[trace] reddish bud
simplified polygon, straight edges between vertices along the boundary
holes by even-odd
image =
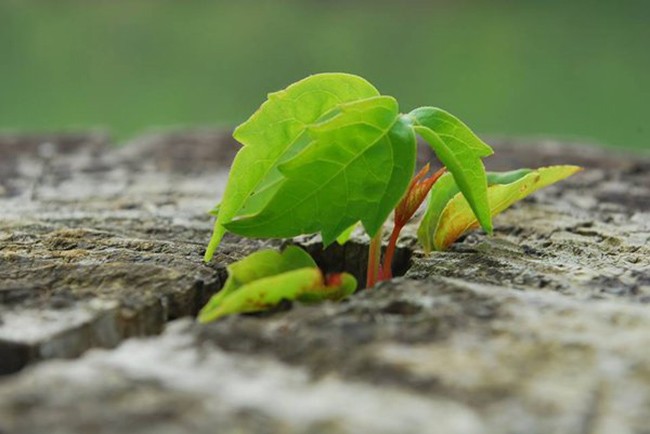
[[[428,178],[425,178],[431,166],[427,163],[414,177],[409,185],[406,193],[395,209],[395,226],[401,228],[408,222],[420,206],[430,190],[435,183],[446,171],[444,167],[440,169]]]

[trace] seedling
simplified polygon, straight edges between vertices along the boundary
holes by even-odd
[[[459,119],[439,108],[422,107],[404,114],[393,97],[381,95],[370,83],[358,76],[340,73],[324,73],[310,76],[268,96],[267,101],[245,122],[235,129],[234,136],[243,146],[234,159],[222,202],[210,212],[216,216],[214,231],[205,254],[206,262],[211,259],[227,231],[248,237],[284,238],[319,232],[325,247],[334,242],[345,242],[359,221],[370,238],[366,286],[391,277],[391,262],[400,232],[432,189],[428,208],[418,235],[426,250],[444,249],[469,228],[480,226],[488,233],[492,232],[491,217],[535,190],[572,174],[579,169],[573,166],[487,175],[482,160],[494,152]],[[276,266],[274,270],[258,279],[245,279],[244,283],[227,285],[203,310],[200,319],[206,322],[228,313],[260,310],[284,298],[317,300],[322,298],[337,299],[354,292],[357,284],[344,274],[326,280],[312,264],[306,267]],[[427,179],[428,166],[414,177],[417,135],[430,145],[444,168]],[[394,226],[381,264],[381,247],[384,224],[394,209]],[[265,267],[255,254],[230,268],[232,282],[237,282],[238,267]],[[256,305],[253,299],[265,301]]]
[[[271,250],[259,251],[227,267],[229,275],[224,287],[211,299],[201,311],[198,318],[200,322],[210,322],[228,314],[260,311],[273,307],[283,300],[296,300],[304,302],[316,302],[326,300],[339,300],[355,292],[357,284],[353,276],[343,273],[324,276],[310,256],[300,248],[291,245],[281,253]]]

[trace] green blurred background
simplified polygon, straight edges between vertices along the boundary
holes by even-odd
[[[436,105],[451,111],[483,134],[551,136],[639,149],[650,148],[647,128],[650,66],[650,1],[351,1],[312,1],[80,0],[17,1],[0,0],[0,130],[53,131],[104,127],[122,140],[151,128],[186,126],[232,126],[244,120],[262,101],[266,94],[314,72],[343,71],[364,75],[384,93],[396,96],[405,112],[418,105]]]

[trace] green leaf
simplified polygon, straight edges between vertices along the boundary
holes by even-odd
[[[239,313],[260,311],[273,307],[283,300],[296,300],[306,302],[315,302],[325,300],[339,300],[353,293],[356,289],[356,279],[345,272],[331,277],[325,282],[322,274],[308,254],[298,247],[289,246],[281,253],[271,250],[257,252],[228,267],[229,276],[222,290],[211,298],[199,314],[198,320],[203,323],[213,321],[225,315]]]
[[[220,203],[219,203],[215,205],[208,213],[214,217],[218,217],[220,205]]]
[[[484,230],[489,233],[493,232],[487,196],[487,180],[485,170],[481,158],[491,155],[493,152],[491,148],[477,137],[467,126],[454,116],[441,109],[430,107],[424,107],[414,110],[409,114],[413,119],[415,131],[430,145],[440,160],[452,175],[461,192],[468,201],[473,211]]]
[[[262,204],[271,196],[280,177],[278,166],[281,162],[297,154],[309,141],[301,140],[308,126],[325,116],[341,104],[380,95],[370,83],[354,75],[338,73],[327,73],[310,76],[289,86],[284,90],[270,94],[267,101],[245,122],[235,130],[234,137],[245,146],[237,154],[231,167],[229,178],[220,207],[213,234],[205,254],[206,262],[211,259],[226,230],[224,225],[231,221],[240,210],[249,197],[258,190],[264,189],[269,191],[266,196],[260,196]]]
[[[488,172],[487,175],[488,186],[499,184],[508,184],[512,183],[533,172],[533,169],[524,168],[511,171],[503,172]],[[540,168],[539,170],[544,168]]]
[[[388,139],[391,143],[391,148],[393,156],[393,164],[392,171],[387,190],[380,202],[378,208],[385,212],[379,215],[377,229],[371,232],[366,229],[371,238],[375,235],[377,231],[386,220],[388,216],[395,208],[406,192],[414,173],[416,164],[417,154],[417,139],[411,123],[411,118],[402,114],[389,132]]]
[[[459,237],[465,232],[478,226],[478,222],[465,197],[459,193],[459,189],[451,176],[444,176],[433,187],[425,215],[418,230],[418,239],[427,252],[446,249]],[[501,173],[489,173],[487,177],[489,186],[487,190],[490,215],[494,216],[506,209],[516,202],[544,187],[550,185],[574,174],[582,169],[577,166],[564,165],[545,167],[534,170],[526,169]]]
[[[321,231],[324,245],[328,245],[353,224],[360,220],[370,237],[376,233],[406,190],[415,165],[415,137],[405,118],[399,117],[397,103],[392,97],[380,96],[340,105],[335,115],[307,129],[313,142],[295,157],[279,166],[280,173],[285,177],[275,194],[262,210],[256,214],[241,216],[225,225],[228,230],[241,235],[253,237],[289,237]]]
[[[449,201],[460,192],[458,186],[455,182],[453,177],[450,173],[446,173],[435,183],[430,193],[425,214],[418,229],[418,237],[425,250],[429,252],[436,249],[433,245],[434,233],[436,229],[442,213]],[[515,171],[503,172],[487,172],[487,178],[488,186],[495,184],[507,184],[513,182],[531,172],[531,169],[520,169]]]
[[[229,295],[244,285],[263,278],[306,267],[316,268],[316,264],[308,253],[296,246],[287,246],[282,253],[274,250],[261,250],[250,255],[241,260],[227,266],[228,277],[222,289],[212,297],[202,311],[208,312],[212,310],[217,306]]]
[[[355,223],[345,230],[337,237],[336,242],[340,245],[344,245],[349,239],[356,228],[357,227],[357,223]]]

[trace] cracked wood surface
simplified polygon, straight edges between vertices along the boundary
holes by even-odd
[[[279,242],[245,241],[229,236],[211,265],[200,260],[212,226],[206,211],[218,200],[236,145],[221,132],[196,131],[143,137],[116,149],[100,134],[56,136],[0,136],[0,373],[9,374],[41,359],[40,363],[0,381],[0,433],[181,432],[338,433],[375,432],[385,433],[649,433],[650,418],[650,158],[552,142],[493,141],[496,155],[485,162],[493,171],[562,163],[585,165],[586,171],[536,194],[496,218],[493,238],[473,231],[446,252],[425,257],[415,245],[411,226],[400,243],[400,268],[406,275],[338,304],[299,306],[270,314],[232,317],[204,327],[182,318],[166,329],[167,321],[192,314],[222,285],[225,265],[258,248]],[[320,252],[317,237],[294,239],[315,253],[320,264],[331,270],[345,269],[361,276],[365,260],[364,238],[356,235],[350,244]],[[163,332],[146,339],[124,339]],[[80,355],[92,347],[108,347]]]

